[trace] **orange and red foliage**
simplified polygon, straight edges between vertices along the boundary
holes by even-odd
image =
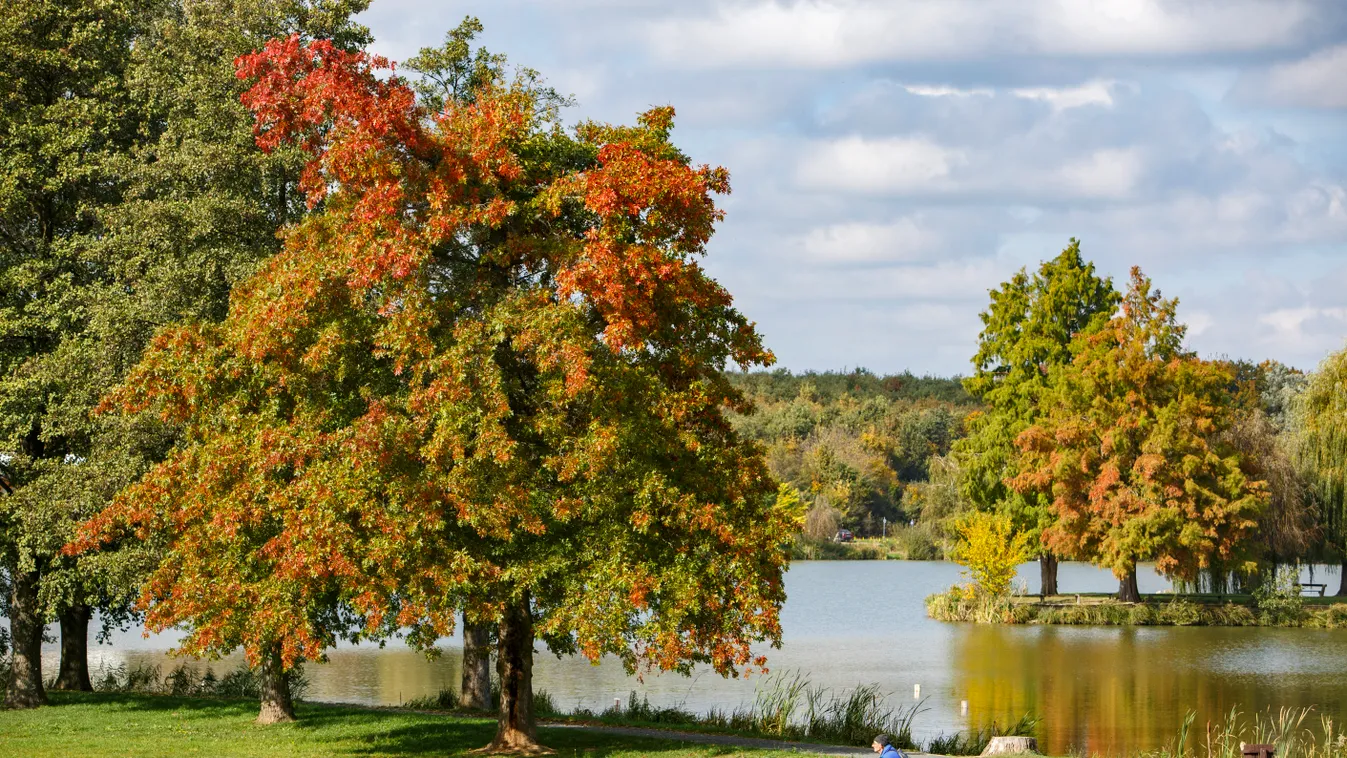
[[[163,332],[108,408],[155,411],[184,426],[183,443],[87,527],[72,552],[132,536],[162,544],[164,559],[143,592],[150,629],[189,624],[184,651],[209,655],[243,645],[252,657],[281,644],[285,664],[316,658],[341,635],[381,637],[398,627],[426,646],[452,629],[456,610],[490,620],[521,597],[533,597],[538,635],[557,648],[674,670],[704,660],[724,673],[752,663],[751,642],[780,639],[781,576],[796,515],[777,508],[760,449],[734,434],[721,410],[744,402],[720,374],[729,361],[746,366],[773,362],[755,330],[696,262],[721,216],[712,195],[729,191],[724,169],[694,166],[668,141],[673,109],[652,109],[633,128],[587,124],[571,133],[551,122],[528,85],[497,82],[436,114],[426,113],[400,78],[376,75],[382,59],[288,38],[238,61],[239,75],[256,81],[244,100],[256,112],[259,145],[301,144],[313,156],[302,183],[317,211],[287,233],[285,248],[234,294],[223,325],[187,325]]]
[[[1199,570],[1215,566],[1227,570],[1241,568],[1267,497],[1265,484],[1248,477],[1236,452],[1221,443],[1219,433],[1232,424],[1234,408],[1229,390],[1234,378],[1226,365],[1200,359],[1182,349],[1183,327],[1174,320],[1176,303],[1151,292],[1149,281],[1135,267],[1122,309],[1101,331],[1078,338],[1074,362],[1057,372],[1045,404],[1046,419],[1023,432],[1016,441],[1029,465],[1007,484],[1019,491],[1049,493],[1055,521],[1043,534],[1044,543],[1056,554],[1109,567],[1121,578],[1134,569],[1137,561],[1154,560],[1160,572],[1195,582]]]

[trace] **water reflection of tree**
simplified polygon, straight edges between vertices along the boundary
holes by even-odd
[[[1187,709],[1196,710],[1195,730],[1199,733],[1235,705],[1245,714],[1268,707],[1316,705],[1321,712],[1342,718],[1343,690],[1333,675],[1308,672],[1279,675],[1257,666],[1258,651],[1294,647],[1296,641],[1269,634],[1269,630],[1190,628],[1185,629],[964,626],[953,631],[952,654],[954,698],[969,700],[968,727],[1012,723],[1027,712],[1040,716],[1039,738],[1046,753],[1122,754],[1159,748],[1172,740]],[[1310,630],[1278,630],[1313,635]],[[1240,660],[1246,660],[1250,667],[1240,671]],[[1300,651],[1295,657],[1310,656],[1310,651]]]

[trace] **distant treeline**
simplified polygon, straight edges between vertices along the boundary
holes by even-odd
[[[829,539],[837,528],[847,528],[863,536],[877,536],[899,525],[915,522],[921,514],[922,491],[931,478],[932,459],[947,455],[954,441],[964,435],[964,420],[981,405],[963,389],[960,377],[916,376],[908,372],[882,376],[861,368],[845,372],[807,372],[796,374],[786,370],[729,374],[732,381],[754,403],[754,413],[733,417],[738,431],[766,446],[771,471],[779,480],[796,488],[812,506],[805,534],[815,539]]]

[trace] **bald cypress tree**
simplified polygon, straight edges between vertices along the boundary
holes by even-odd
[[[1070,363],[1072,339],[1102,328],[1121,302],[1109,279],[1096,276],[1094,264],[1082,259],[1079,241],[1074,239],[1057,257],[1041,264],[1033,276],[1023,269],[990,293],[990,305],[981,315],[983,326],[971,376],[964,380],[965,389],[986,404],[986,410],[970,419],[968,436],[956,443],[954,449],[963,471],[963,492],[979,509],[1001,511],[1011,516],[1019,530],[1040,533],[1053,522],[1049,493],[1016,492],[1005,483],[1022,471],[1021,453],[1014,445],[1016,437],[1043,417],[1042,399],[1049,387],[1052,368]],[[1046,595],[1057,593],[1057,557],[1036,540],[1041,568],[1041,592]]]

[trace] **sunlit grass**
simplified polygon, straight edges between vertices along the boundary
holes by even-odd
[[[52,706],[26,711],[0,711],[0,757],[29,758],[33,756],[175,758],[195,756],[261,758],[461,756],[488,743],[494,734],[495,721],[479,718],[453,718],[440,715],[307,704],[298,706],[298,723],[263,727],[252,724],[257,712],[256,701],[174,697],[117,693],[50,693]],[[692,758],[741,755],[759,758],[798,756],[802,754],[682,743],[672,739],[647,739],[594,733],[575,729],[541,728],[540,740],[562,756]]]

